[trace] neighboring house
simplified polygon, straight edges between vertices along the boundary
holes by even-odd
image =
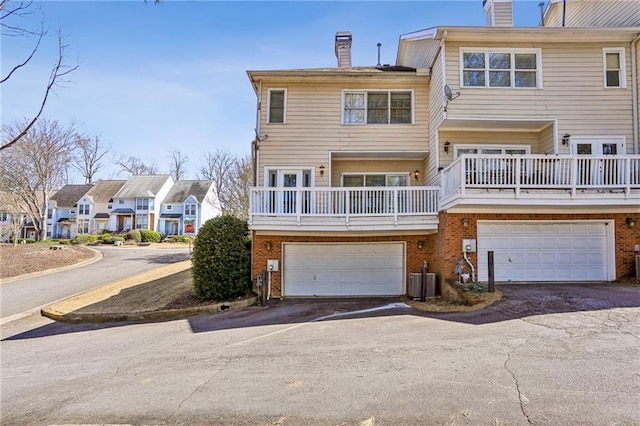
[[[49,198],[49,205],[47,215],[47,238],[74,238],[76,234],[89,233],[88,227],[78,227],[77,217],[78,209],[78,200],[82,198],[93,186],[86,184],[79,185],[77,184],[69,184],[64,186]],[[84,204],[81,211],[84,213]]]
[[[206,221],[220,214],[219,204],[213,181],[193,180],[181,180],[176,182],[162,202],[160,213],[160,218],[158,230],[166,235],[195,235]]]
[[[113,198],[118,191],[126,184],[127,180],[98,180],[92,188],[77,201],[76,218],[77,233],[101,233],[109,229],[109,218],[110,213],[113,209]]]
[[[336,33],[337,68],[260,71],[247,72],[258,98],[257,138],[253,143],[256,187],[251,189],[250,226],[253,235],[252,274],[255,279],[273,259],[270,280],[273,297],[399,295],[406,293],[410,273],[420,272],[425,265],[443,280],[468,272],[487,282],[489,251],[494,254],[496,282],[611,281],[634,273],[634,257],[640,251],[640,169],[638,142],[638,58],[640,23],[632,28],[513,28],[513,3],[509,0],[485,0],[488,27],[438,27],[401,35],[395,66],[351,67],[351,33]],[[622,2],[634,12],[640,2]]]
[[[134,229],[147,229],[157,231],[158,227],[161,202],[171,189],[173,182],[171,175],[138,175],[130,177],[127,181],[113,197],[113,207],[109,214],[108,230],[119,232]]]

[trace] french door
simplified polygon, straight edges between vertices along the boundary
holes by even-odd
[[[596,159],[590,158],[580,159],[578,160],[577,181],[578,185],[615,185],[620,183],[623,173],[618,164],[614,159],[603,159],[605,158]],[[608,139],[580,138],[572,140],[572,153],[577,155],[592,156],[616,156],[623,154],[624,144],[622,139]]]
[[[278,188],[279,190],[273,193],[271,202],[276,213],[292,214],[297,213],[298,193],[298,188],[307,188],[311,186],[311,170],[272,170],[269,176],[269,186]],[[310,194],[307,192],[302,195],[301,203],[302,213],[309,212],[310,206]]]

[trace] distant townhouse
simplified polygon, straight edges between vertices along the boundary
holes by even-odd
[[[100,233],[108,229],[110,212],[113,210],[113,198],[118,191],[126,184],[127,180],[98,180],[93,187],[77,201],[76,217],[77,229],[77,233]]]
[[[109,213],[108,229],[115,232],[127,231],[133,229],[146,229],[158,231],[160,207],[162,201],[170,191],[174,182],[172,176],[168,175],[142,175],[132,176],[117,192],[113,197],[112,209]]]
[[[166,235],[195,235],[206,221],[220,214],[219,203],[213,181],[195,180],[181,180],[176,182],[162,202],[158,230]]]
[[[47,238],[73,238],[78,234],[89,233],[89,226],[83,222],[81,227],[77,221],[77,214],[80,213],[83,217],[91,213],[84,208],[89,209],[88,205],[78,205],[78,200],[82,198],[93,186],[86,184],[69,184],[64,186],[49,198],[49,206],[47,214]]]

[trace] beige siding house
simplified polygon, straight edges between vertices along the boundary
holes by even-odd
[[[336,33],[337,68],[247,72],[259,101],[254,145],[255,187],[251,189],[250,228],[253,233],[253,275],[267,280],[273,297],[398,295],[412,292],[411,275],[426,270],[437,274],[440,281],[464,278],[487,282],[490,254],[495,257],[494,278],[499,282],[612,281],[633,274],[635,257],[640,251],[640,158],[638,146],[638,26],[514,28],[512,0],[484,0],[488,27],[437,27],[401,35],[395,66],[353,67],[350,60],[351,33]],[[636,3],[619,2],[621,7],[634,14]],[[554,3],[546,10],[549,18],[553,13]]]

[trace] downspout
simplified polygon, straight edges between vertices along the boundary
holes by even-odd
[[[259,159],[260,129],[260,120],[261,98],[262,91],[261,90],[262,84],[260,80],[257,87],[256,113],[255,134],[256,132],[255,138],[252,143],[252,150],[254,170],[253,182],[256,187],[258,186]],[[251,274],[252,276],[255,265],[254,253],[255,235],[255,231],[251,230],[251,239],[252,245],[250,254],[251,270]],[[256,87],[252,76],[251,81],[253,86]],[[250,199],[249,205],[251,210],[252,203]],[[251,217],[251,211],[249,211],[249,217]],[[251,281],[253,284],[253,277]]]
[[[632,76],[632,100],[633,122],[633,154],[636,155],[640,153],[639,140],[639,126],[638,94],[638,80],[637,57],[638,54],[636,45],[640,39],[640,32],[633,40],[631,44]]]

